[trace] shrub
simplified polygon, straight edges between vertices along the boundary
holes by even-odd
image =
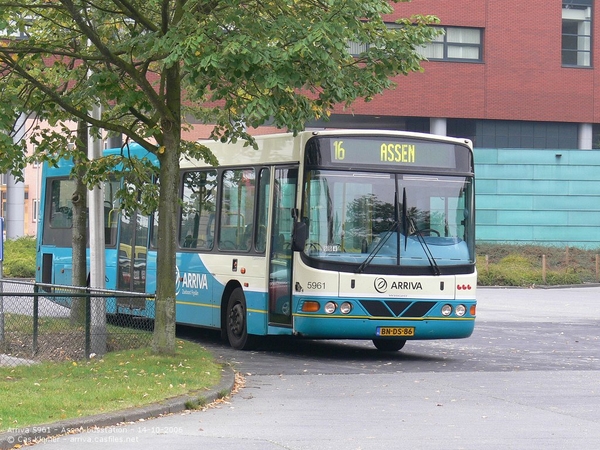
[[[587,250],[564,247],[557,247],[529,245],[494,244],[477,244],[477,253],[478,285],[483,286],[522,286],[545,285],[565,285],[597,282],[598,276],[595,269],[595,262],[599,249],[591,249]],[[543,257],[545,257],[546,271],[545,281],[543,274]]]
[[[6,240],[4,248],[3,273],[5,277],[22,278],[32,278],[35,276],[36,258],[36,238],[28,236],[12,240]]]

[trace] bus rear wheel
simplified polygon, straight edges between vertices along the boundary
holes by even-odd
[[[248,334],[247,327],[247,308],[244,294],[242,289],[238,287],[233,290],[227,302],[226,319],[226,327],[227,337],[230,344],[234,349],[243,350],[251,349],[254,343],[254,337]]]
[[[385,351],[389,352],[398,351],[403,348],[406,343],[406,339],[373,339],[373,343],[376,348],[381,351]]]

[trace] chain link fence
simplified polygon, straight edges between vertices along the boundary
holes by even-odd
[[[150,346],[154,322],[146,317],[153,317],[154,297],[147,294],[52,285],[0,279],[0,366],[13,366],[48,361],[80,360],[109,352]]]

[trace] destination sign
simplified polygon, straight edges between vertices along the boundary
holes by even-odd
[[[462,169],[469,170],[470,161],[468,148],[450,143],[411,139],[399,139],[392,137],[374,138],[341,137],[329,139],[330,163],[349,165],[356,167],[367,165],[390,166],[410,166],[427,168]]]

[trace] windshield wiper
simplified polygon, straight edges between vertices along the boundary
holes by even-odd
[[[355,273],[362,273],[367,266],[369,265],[376,255],[381,249],[388,240],[393,233],[397,232],[399,223],[397,220],[392,223],[392,226],[388,229],[387,233],[384,237],[380,239],[364,261],[360,264]]]
[[[428,260],[434,275],[440,275],[441,273],[438,264],[437,264],[428,244],[426,242],[422,233],[416,226],[412,218],[407,218],[410,223],[411,227],[415,230],[414,234],[416,235],[419,242]],[[408,231],[406,234],[408,235]]]

